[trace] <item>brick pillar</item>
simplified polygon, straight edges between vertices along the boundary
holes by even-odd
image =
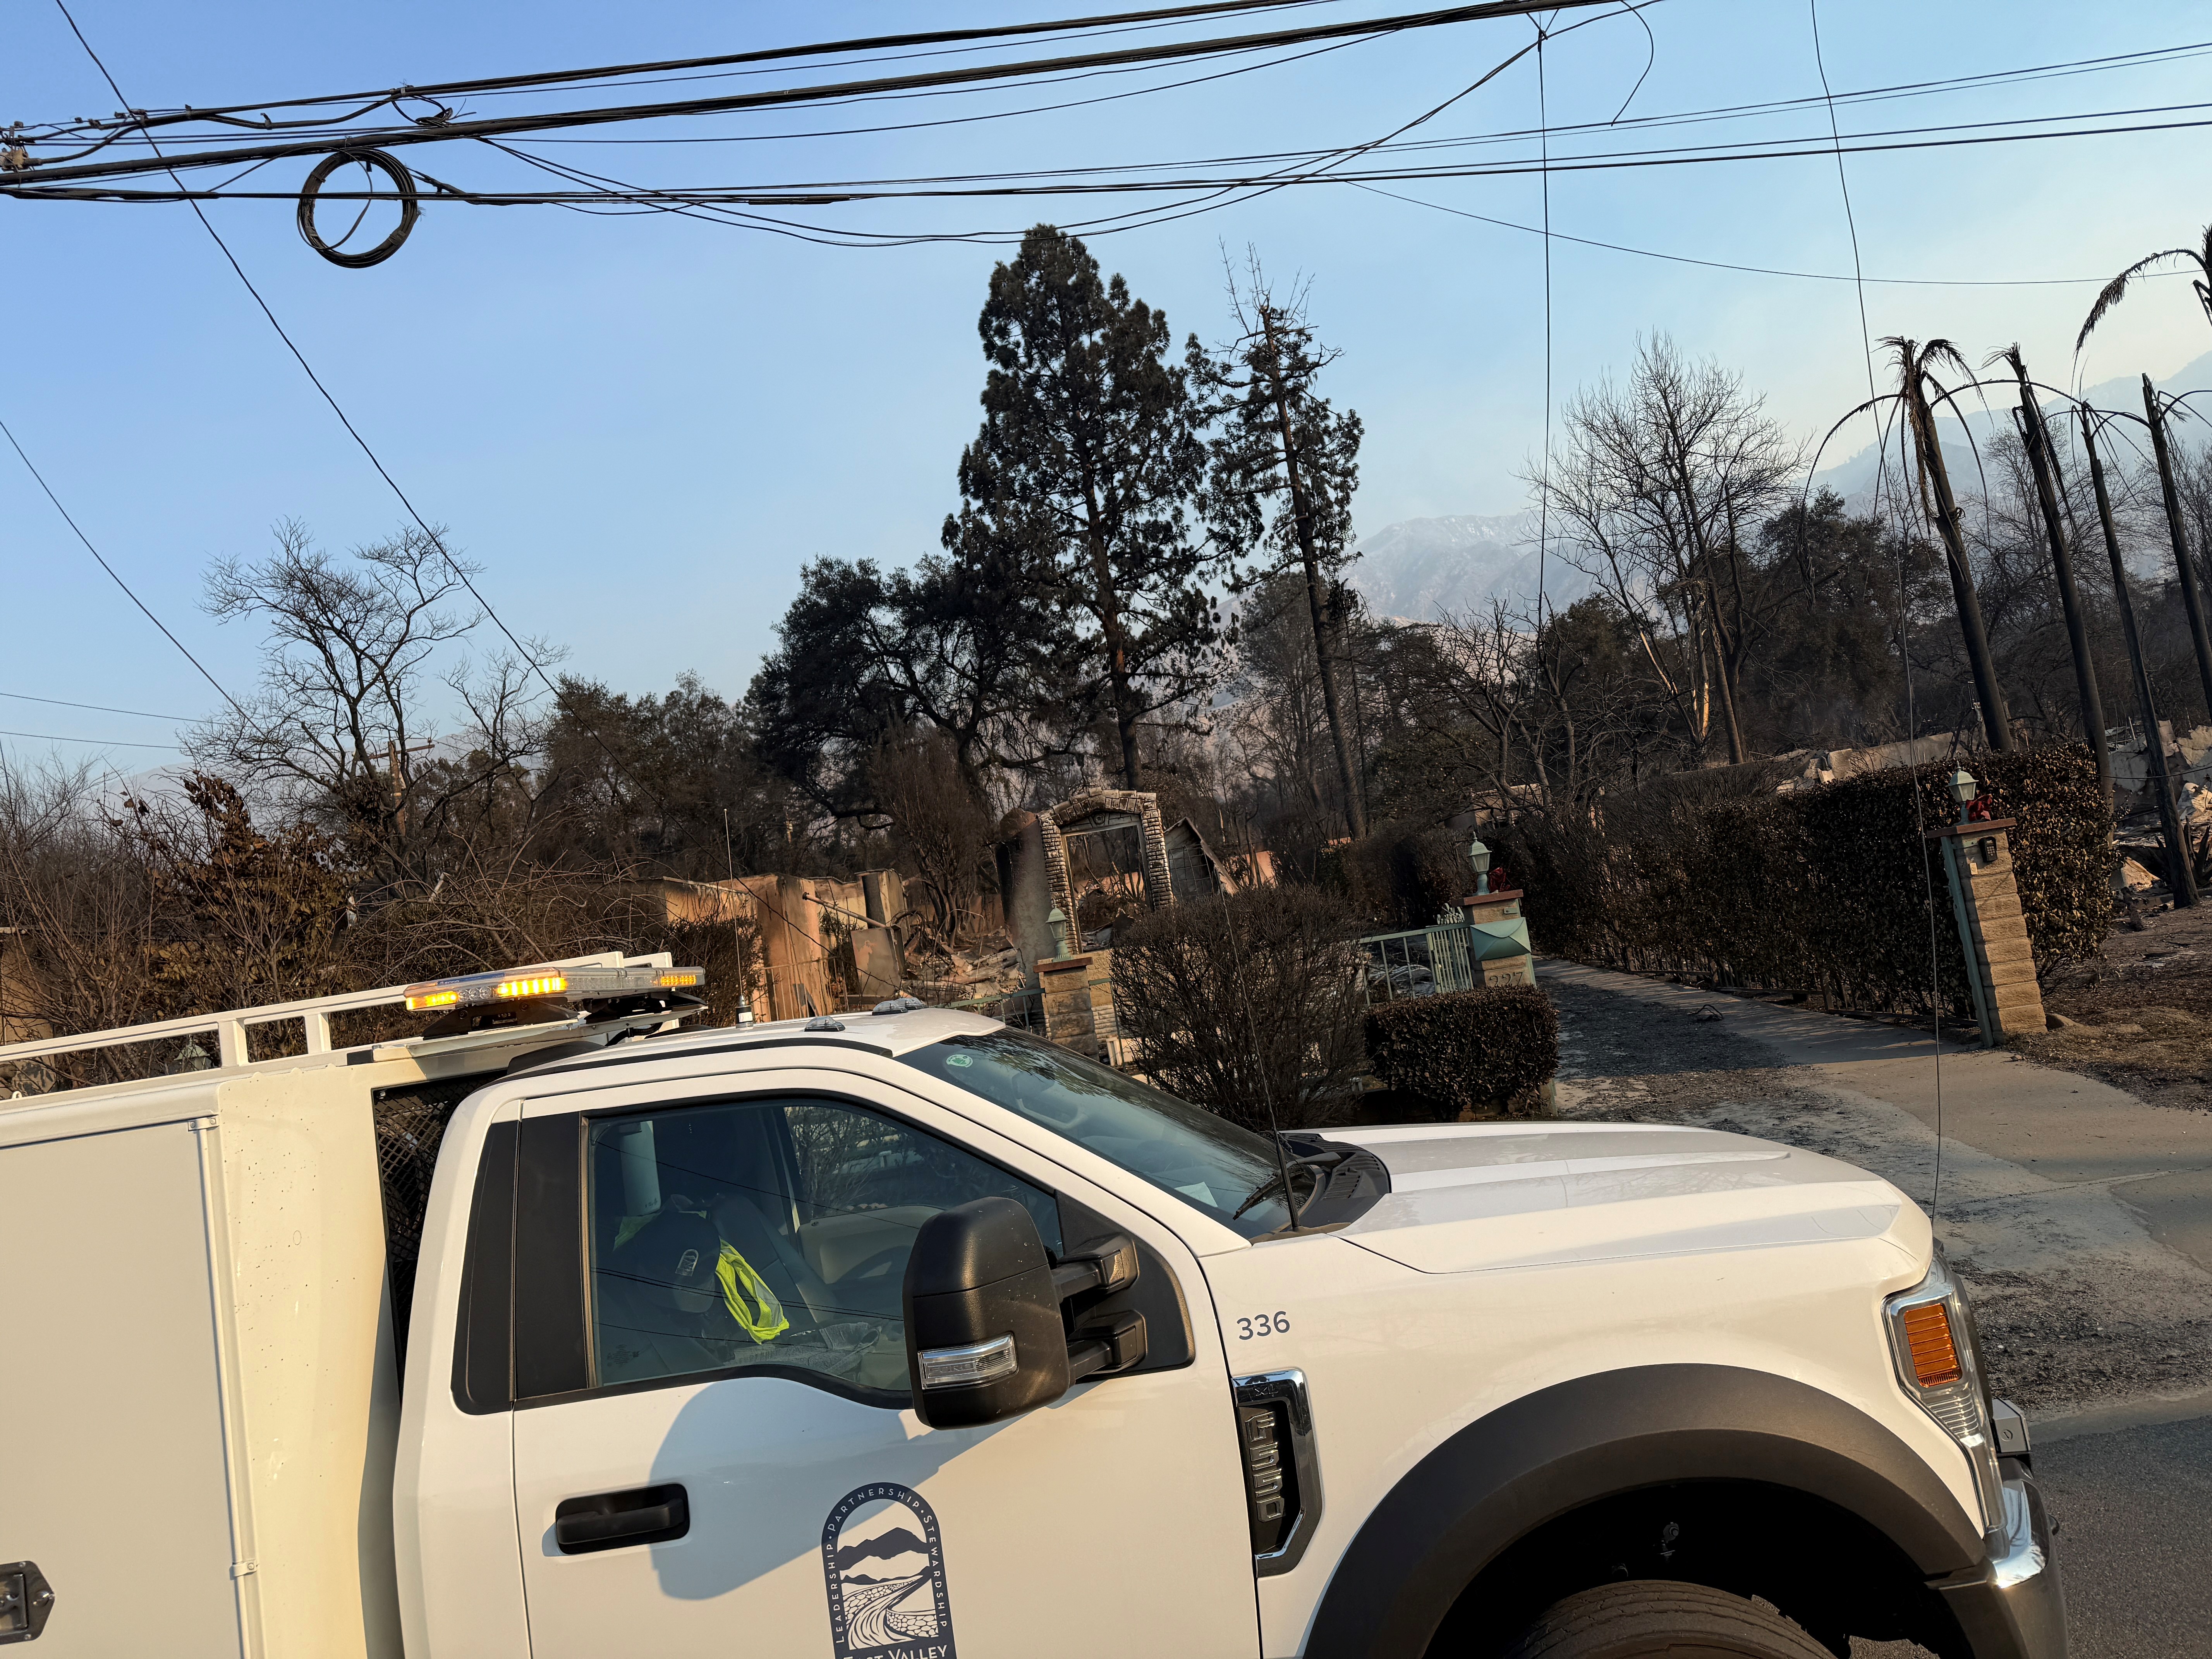
[[[1949,826],[1926,833],[1942,842],[1948,878],[1983,1046],[1990,1048],[2005,1039],[2045,1030],[2046,1021],[2009,849],[2008,832],[2016,820],[2002,819]]]

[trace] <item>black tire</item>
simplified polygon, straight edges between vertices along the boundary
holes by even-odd
[[[1656,1581],[1626,1581],[1580,1592],[1552,1606],[1506,1650],[1505,1659],[1831,1659],[1831,1652],[1795,1624],[1752,1601],[1701,1585]]]

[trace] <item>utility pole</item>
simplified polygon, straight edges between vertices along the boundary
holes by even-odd
[[[2142,380],[2144,404],[2152,437],[2178,578],[2191,632],[2209,719],[2212,719],[2212,638],[2209,638],[2203,600],[2187,550],[2183,519],[2171,463],[2162,412],[2151,380],[2146,374]]]
[[[2021,381],[2021,419],[2050,548],[2073,659],[2083,728],[2096,763],[2100,791],[2109,809],[2113,797],[2112,771],[2106,738],[2105,718],[2075,577],[2071,550],[2061,518],[2056,481],[2056,456],[2039,403],[2029,383],[2022,359],[2015,347],[2008,356]]]
[[[2130,662],[2148,759],[2147,768],[2166,842],[2168,883],[2175,908],[2193,908],[2198,902],[2190,850],[2181,830],[2154,692],[2141,648],[2128,579],[2114,526],[2105,475],[2095,445],[2094,420],[2087,408],[2078,411],[2097,508],[2114,582],[2117,606]]]
[[[1907,364],[1903,390],[1924,488],[1932,481],[1935,498],[1932,511],[1946,551],[1948,568],[1987,739],[1993,752],[2011,754],[2015,746],[2008,708],[1996,674],[1965,545],[1961,522],[1923,389],[1919,362],[1916,359]]]
[[[1334,632],[1324,617],[1324,599],[1310,505],[1301,477],[1283,368],[1275,307],[1263,295],[1257,306],[1267,347],[1267,373],[1275,407],[1296,534],[1302,559],[1324,703],[1337,757],[1349,831],[1355,839],[1366,834],[1364,808],[1349,738],[1342,716],[1331,647]]]

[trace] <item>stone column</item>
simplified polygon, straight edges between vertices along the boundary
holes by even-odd
[[[1048,910],[1054,905],[1060,908],[1067,919],[1070,939],[1079,945],[1075,922],[1075,903],[1064,836],[1051,811],[1040,814],[1038,824],[1044,855],[1048,884],[1050,896]]]
[[[1088,954],[1040,961],[1038,967],[1044,1034],[1048,1041],[1097,1059],[1103,1047],[1097,1033],[1091,969],[1093,959]]]
[[[1086,978],[1091,997],[1092,1031],[1097,1045],[1093,1056],[1109,1065],[1116,1063],[1120,1050],[1117,1012],[1112,969],[1113,951],[1109,949],[1090,951]]]
[[[1146,892],[1150,908],[1158,910],[1174,902],[1171,873],[1168,860],[1163,819],[1155,795],[1146,794],[1139,813]]]
[[[1941,842],[1975,1012],[1984,1048],[1993,1048],[2004,1039],[2045,1030],[2046,1021],[2009,849],[2008,832],[2017,820],[2001,819],[1953,825],[1924,833]]]

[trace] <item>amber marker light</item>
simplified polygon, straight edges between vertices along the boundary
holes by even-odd
[[[1899,1319],[1916,1382],[1923,1389],[1936,1389],[1960,1382],[1964,1373],[1945,1305],[1939,1301],[1911,1305],[1902,1311]]]
[[[459,992],[448,989],[408,995],[407,1005],[410,1011],[420,1012],[457,1005],[459,1000]]]
[[[699,986],[703,981],[703,973],[696,969],[675,969],[660,972],[655,982],[661,988],[687,988]]]
[[[495,987],[495,995],[503,998],[532,998],[562,994],[567,988],[567,980],[558,973],[537,975],[502,981]]]

